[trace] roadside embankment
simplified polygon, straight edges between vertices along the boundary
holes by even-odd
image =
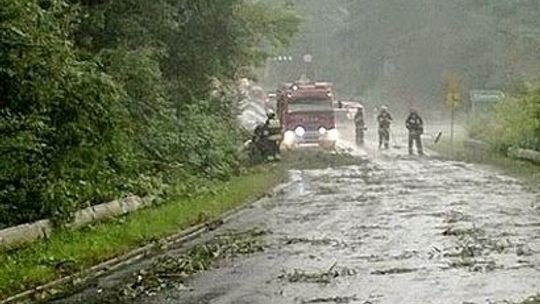
[[[156,242],[179,231],[216,218],[230,210],[252,201],[265,194],[270,189],[285,179],[286,171],[282,165],[258,167],[251,169],[241,176],[234,177],[230,180],[211,187],[207,193],[193,198],[177,197],[169,197],[162,204],[114,219],[100,222],[79,230],[65,230],[53,233],[47,238],[18,249],[0,251],[0,301],[20,292],[31,289],[59,278],[82,271],[100,263],[121,255],[149,243]]]
[[[540,164],[534,161],[531,157],[537,157],[536,154],[531,155],[530,151],[521,149],[515,150],[509,150],[507,155],[503,155],[494,151],[489,144],[481,141],[469,139],[465,137],[459,137],[454,140],[453,145],[448,139],[442,140],[437,144],[431,144],[427,147],[437,152],[441,157],[475,163],[490,165],[501,169],[510,174],[525,178],[532,186],[540,187]]]
[[[285,153],[282,162],[255,167],[229,181],[210,186],[206,194],[190,198],[170,196],[157,205],[115,218],[95,223],[81,229],[68,229],[47,234],[47,238],[26,245],[17,249],[0,251],[0,303],[13,296],[26,292],[23,298],[41,297],[66,292],[62,288],[72,289],[71,284],[79,284],[87,278],[102,275],[133,257],[152,255],[145,251],[160,250],[170,240],[174,242],[180,241],[200,227],[205,227],[219,224],[222,217],[268,193],[268,191],[285,180],[288,170],[297,169],[334,167],[358,164],[366,160],[343,153],[330,153],[316,149],[306,151]]]

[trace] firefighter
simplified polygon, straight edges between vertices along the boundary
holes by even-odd
[[[357,110],[354,117],[355,131],[356,144],[361,146],[364,142],[364,127],[365,129],[364,117],[362,108],[357,108]]]
[[[390,134],[390,126],[393,119],[386,106],[382,106],[380,111],[377,117],[378,126],[379,144],[379,149],[380,149],[384,146],[385,150],[389,148]]]
[[[422,145],[421,136],[423,133],[423,120],[419,115],[416,110],[412,109],[406,120],[406,127],[409,132],[409,139],[408,144],[409,154],[413,156],[413,145],[416,145],[417,152],[419,155],[423,155],[423,149]]]
[[[281,138],[281,126],[279,121],[274,111],[270,109],[267,114],[267,120],[265,124],[267,127],[269,134],[268,138],[269,142],[269,147],[272,155],[275,160],[280,160],[280,153],[279,149]]]
[[[261,155],[269,160],[280,160],[279,149],[279,144],[281,136],[280,124],[276,117],[275,113],[271,109],[267,114],[267,118],[264,124],[257,126],[255,130],[255,135],[252,141],[256,144],[257,149]]]

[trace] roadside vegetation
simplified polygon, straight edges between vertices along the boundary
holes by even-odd
[[[62,229],[52,237],[15,250],[0,249],[0,299],[89,267],[217,216],[263,194],[283,177],[283,168],[249,167],[238,148],[243,139],[236,120],[238,103],[237,80],[246,77],[276,51],[289,43],[301,20],[288,9],[245,0],[202,1],[142,0],[0,0],[0,151],[0,228],[50,217],[60,228],[69,222],[75,210],[129,195],[159,195],[163,203],[155,207],[115,220],[98,223],[82,230]]]
[[[44,218],[53,218],[57,224],[65,223],[75,210],[130,194],[144,195],[161,191],[164,185],[173,185],[186,195],[204,191],[206,182],[217,180],[225,181],[243,170],[236,146],[241,139],[236,125],[237,97],[235,80],[250,75],[253,68],[264,63],[265,58],[290,41],[299,24],[299,19],[287,9],[243,0],[203,1],[83,0],[0,0],[0,165],[0,228]]]
[[[121,255],[150,242],[154,242],[191,226],[216,218],[225,212],[257,198],[267,193],[268,188],[284,180],[286,171],[280,165],[271,167],[256,167],[240,176],[231,178],[228,182],[220,182],[207,186],[209,191],[205,194],[190,198],[179,194],[173,195],[158,207],[143,210],[119,219],[99,223],[82,230],[65,230],[52,236],[49,240],[39,241],[19,250],[0,253],[0,300],[16,293],[82,270],[114,257]]]
[[[493,110],[481,114],[477,113],[469,115],[466,124],[467,135],[456,137],[452,145],[448,139],[443,139],[437,144],[432,144],[428,146],[445,157],[466,161],[493,165],[513,174],[526,177],[533,185],[540,186],[540,165],[524,160],[512,159],[508,154],[509,150],[518,148],[523,149],[528,149],[540,152],[540,87],[526,90],[513,97],[509,97],[496,105]],[[488,146],[485,152],[471,151],[465,147],[468,138],[484,142]]]
[[[527,91],[515,97],[508,98],[497,105],[494,110],[487,115],[479,117],[471,117],[469,125],[469,135],[473,138],[482,140],[490,144],[496,152],[505,155],[509,148],[517,148],[530,149],[540,151],[540,87]]]
[[[23,248],[0,251],[0,300],[21,292],[87,269],[92,266],[127,253],[132,250],[163,239],[189,227],[218,218],[221,214],[250,202],[266,194],[270,188],[286,180],[289,169],[322,168],[329,166],[343,166],[357,164],[365,161],[346,154],[331,154],[320,151],[310,151],[299,153],[291,152],[284,154],[283,162],[272,165],[264,165],[245,169],[241,175],[231,177],[228,181],[206,181],[205,190],[191,196],[185,195],[185,186],[182,181],[168,187],[166,198],[162,203],[153,208],[144,209],[117,219],[104,221],[79,230],[63,229],[48,239],[35,242]],[[163,267],[168,267],[166,263],[155,271],[151,271],[141,284],[141,290],[127,282],[121,293],[111,295],[113,300],[128,300],[133,296],[138,296],[159,287],[152,285],[161,280],[159,273]],[[181,284],[185,274],[197,272],[204,269],[189,269],[190,265],[174,268],[182,273],[175,283]],[[204,257],[201,261],[204,268],[221,255],[229,253],[220,251],[217,256]],[[246,247],[237,245],[235,239],[231,244],[227,238],[225,248],[240,250]],[[186,256],[186,262],[193,259],[192,253],[197,253],[198,247]],[[251,248],[252,241],[239,242]],[[209,244],[210,251],[214,252],[213,246],[222,244]]]

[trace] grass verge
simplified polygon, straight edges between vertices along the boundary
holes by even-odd
[[[112,258],[126,253],[135,248],[170,235],[220,215],[229,210],[262,196],[271,187],[284,180],[285,171],[280,165],[271,167],[260,167],[253,169],[241,176],[234,177],[229,181],[215,186],[210,193],[189,199],[174,197],[168,198],[166,202],[154,208],[145,209],[119,219],[102,222],[81,230],[68,230],[57,233],[47,240],[39,241],[16,251],[0,253],[0,300],[27,289],[32,288],[69,274],[77,272]]]
[[[443,140],[436,145],[430,145],[429,148],[437,152],[443,157],[472,163],[477,163],[489,165],[496,167],[513,176],[524,178],[533,186],[540,188],[540,167],[531,162],[511,158],[495,153],[496,152],[477,154],[479,153],[472,153],[465,148],[465,138],[459,138],[455,140],[453,145],[447,140]]]

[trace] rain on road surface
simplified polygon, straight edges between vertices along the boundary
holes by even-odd
[[[137,299],[137,303],[225,304],[258,303],[494,303],[505,300],[518,301],[536,294],[540,289],[540,241],[539,194],[523,182],[486,167],[432,158],[405,157],[393,152],[359,160],[356,165],[318,170],[291,171],[290,183],[278,195],[266,198],[237,214],[233,220],[216,230],[216,234],[232,231],[244,231],[255,228],[269,231],[263,238],[265,251],[222,262],[215,269],[195,275],[188,283],[189,290],[166,290],[154,297]]]

